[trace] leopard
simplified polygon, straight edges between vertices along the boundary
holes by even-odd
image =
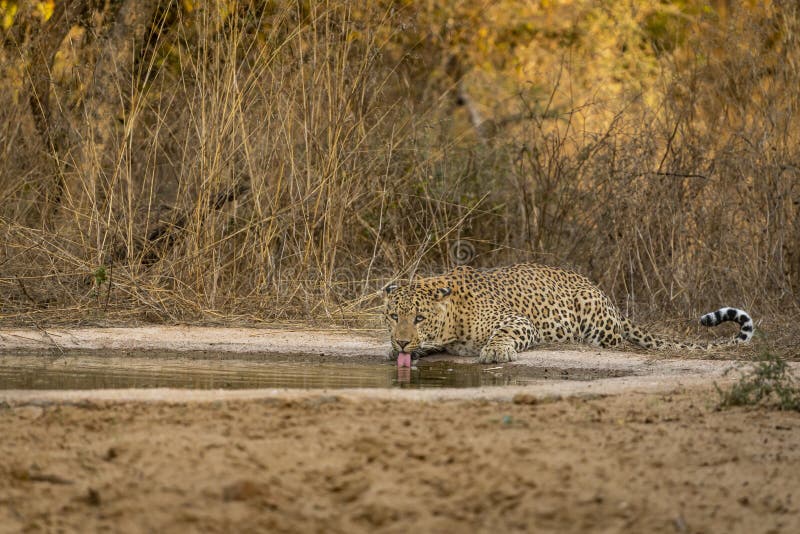
[[[586,277],[572,270],[533,263],[521,263],[508,266],[484,269],[462,265],[442,275],[415,279],[405,284],[392,283],[383,288],[384,299],[383,318],[391,338],[390,359],[409,354],[413,360],[438,352],[475,357],[482,364],[510,362],[517,359],[518,354],[545,343],[576,342],[604,348],[616,347],[626,341],[646,350],[673,349],[701,350],[750,342],[754,333],[754,323],[749,314],[741,309],[725,306],[702,316],[699,323],[710,328],[730,320],[739,324],[739,332],[733,337],[702,344],[652,334],[625,317],[606,294]]]

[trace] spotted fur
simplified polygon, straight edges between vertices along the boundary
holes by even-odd
[[[676,341],[651,335],[625,318],[607,296],[584,276],[571,271],[535,264],[518,264],[511,266],[487,270],[459,267],[444,275],[416,280],[407,285],[386,286],[384,318],[391,335],[392,354],[396,357],[399,352],[409,352],[416,358],[434,352],[447,351],[455,354],[477,356],[480,363],[504,362],[516,359],[516,354],[543,342],[580,342],[602,347],[615,347],[625,340],[647,349],[705,349],[709,347],[749,342],[754,330],[752,318],[745,312],[734,308],[723,308],[703,316],[700,324],[714,326],[726,321],[736,321],[741,327],[735,338],[703,345]]]

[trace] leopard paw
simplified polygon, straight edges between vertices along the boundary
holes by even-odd
[[[517,353],[514,347],[505,345],[497,346],[489,346],[487,345],[482,348],[477,362],[482,364],[495,363],[503,363],[513,361],[517,359]]]

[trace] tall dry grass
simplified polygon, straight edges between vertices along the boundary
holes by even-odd
[[[595,279],[633,318],[691,317],[722,304],[739,305],[760,316],[797,309],[800,231],[800,157],[797,120],[800,54],[798,9],[787,3],[757,17],[733,12],[713,29],[693,36],[671,53],[653,53],[659,68],[647,93],[622,92],[614,101],[599,101],[558,75],[541,84],[540,99],[520,88],[498,108],[469,101],[463,85],[468,75],[432,82],[424,67],[448,59],[421,39],[398,54],[393,44],[415,14],[391,4],[312,3],[269,3],[224,16],[211,8],[187,15],[176,4],[164,3],[155,10],[141,50],[129,67],[113,74],[114,91],[66,89],[91,87],[94,73],[80,59],[44,94],[21,59],[36,54],[37,41],[5,43],[6,71],[20,74],[17,94],[4,96],[0,137],[4,163],[0,169],[0,291],[5,321],[112,319],[239,321],[317,319],[360,323],[376,309],[375,291],[392,278],[440,272],[456,264],[491,266],[525,259],[572,267]],[[59,51],[97,55],[101,40],[77,36]],[[36,101],[52,109],[48,144],[35,129]],[[104,132],[95,111],[101,103],[116,102],[118,113]],[[560,69],[579,69],[565,56]]]

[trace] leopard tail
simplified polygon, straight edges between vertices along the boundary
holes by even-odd
[[[677,341],[650,334],[626,318],[622,318],[621,322],[623,338],[640,347],[647,349],[673,349],[706,350],[711,348],[735,345],[750,342],[754,333],[754,322],[748,313],[740,309],[729,307],[724,307],[700,317],[700,323],[705,326],[712,327],[728,321],[734,321],[740,325],[740,329],[736,336],[730,339],[714,341],[704,344],[700,344],[689,342]]]

